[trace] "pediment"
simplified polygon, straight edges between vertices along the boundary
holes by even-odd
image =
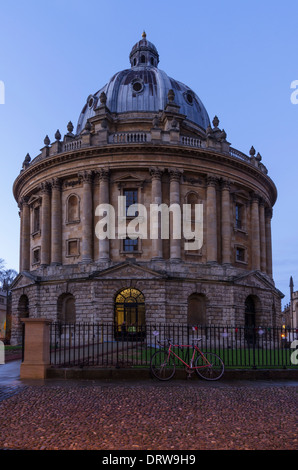
[[[253,271],[233,278],[233,283],[237,285],[249,286],[253,288],[267,289],[275,292],[282,297],[284,297],[284,295],[277,289],[272,281],[264,274],[258,271]]]
[[[40,195],[32,195],[29,200],[28,203],[30,205],[34,205],[36,203],[40,203],[42,199]]]
[[[96,279],[150,279],[164,278],[164,275],[155,271],[136,264],[128,262],[124,262],[113,267],[106,269],[102,271],[97,271],[89,276]]]
[[[127,184],[127,183],[137,185],[142,185],[144,181],[145,180],[133,174],[128,173],[124,175],[123,175],[120,177],[115,179],[113,182],[121,186]]]
[[[32,285],[35,284],[37,280],[36,276],[34,276],[30,273],[26,272],[21,272],[23,273],[19,273],[17,277],[14,280],[11,286],[11,290],[20,289],[18,288],[27,287],[28,285]]]

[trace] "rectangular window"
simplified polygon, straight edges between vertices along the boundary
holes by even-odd
[[[67,243],[67,256],[79,256],[79,240],[77,239],[73,239],[75,240],[68,240]]]
[[[236,250],[236,261],[245,262],[245,249],[243,248],[237,247]]]
[[[126,216],[127,214],[128,208],[133,204],[139,203],[138,202],[138,190],[124,190],[122,195],[126,197]],[[138,213],[137,211],[134,213],[136,214],[131,217],[137,217]]]
[[[133,239],[127,238],[123,240],[123,251],[128,252],[133,252],[138,251],[138,239]]]
[[[235,224],[237,229],[242,229],[243,227],[242,219],[243,217],[243,209],[242,205],[238,204],[236,204],[236,217]]]
[[[37,248],[33,250],[33,264],[37,264],[40,263],[40,248]]]
[[[40,206],[38,206],[33,209],[33,230],[34,232],[38,232],[40,229]]]

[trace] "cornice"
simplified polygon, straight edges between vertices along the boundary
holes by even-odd
[[[269,176],[248,162],[236,158],[228,154],[219,152],[213,149],[203,148],[194,148],[186,146],[164,143],[153,144],[151,143],[133,144],[128,145],[118,144],[110,144],[94,147],[94,146],[57,154],[40,160],[34,163],[34,159],[29,167],[21,172],[16,179],[13,186],[13,193],[17,202],[22,190],[30,178],[46,171],[66,163],[73,162],[75,168],[75,163],[81,160],[87,163],[87,159],[94,156],[101,157],[113,155],[113,156],[142,154],[147,155],[163,155],[195,158],[205,161],[221,164],[227,168],[233,168],[250,175],[261,184],[265,186],[270,194],[271,204],[274,205],[277,197],[277,191],[274,183]],[[143,161],[138,160],[138,164],[144,164],[144,166],[154,166],[154,162]],[[187,161],[187,165],[191,171],[196,171],[195,167]],[[110,161],[102,163],[108,163],[111,170],[113,169],[113,162]],[[128,160],[125,160],[126,165]]]

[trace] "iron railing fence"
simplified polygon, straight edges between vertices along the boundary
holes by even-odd
[[[149,323],[145,325],[136,325],[126,328],[120,326],[113,323],[62,323],[51,323],[50,332],[50,354],[52,366],[74,367],[78,366],[117,367],[148,367],[150,363],[150,358],[157,349],[164,347],[162,342],[169,338],[177,345],[192,345],[193,340],[200,338],[198,345],[202,351],[212,351],[220,355],[224,362],[226,368],[282,368],[297,367],[293,358],[294,340],[298,339],[298,330],[281,327],[262,326],[256,327],[243,327],[210,325],[206,326],[193,326],[182,324]],[[191,348],[177,348],[178,353],[187,362],[192,350]],[[177,362],[178,367],[181,362]]]

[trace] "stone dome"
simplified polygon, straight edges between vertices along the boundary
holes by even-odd
[[[105,96],[105,104],[111,113],[146,112],[157,113],[165,108],[168,100],[168,91],[174,90],[174,104],[179,107],[179,113],[185,116],[186,119],[197,125],[205,131],[210,124],[209,116],[202,102],[193,90],[184,84],[170,77],[163,71],[158,68],[159,56],[156,47],[146,39],[145,33],[143,33],[143,38],[133,46],[129,58],[130,58],[131,68],[119,72],[114,75],[107,84],[94,94],[88,96],[87,101],[79,117],[77,128],[77,135],[82,132],[86,124],[87,120],[95,115],[95,111],[100,102],[100,97],[104,92]]]

